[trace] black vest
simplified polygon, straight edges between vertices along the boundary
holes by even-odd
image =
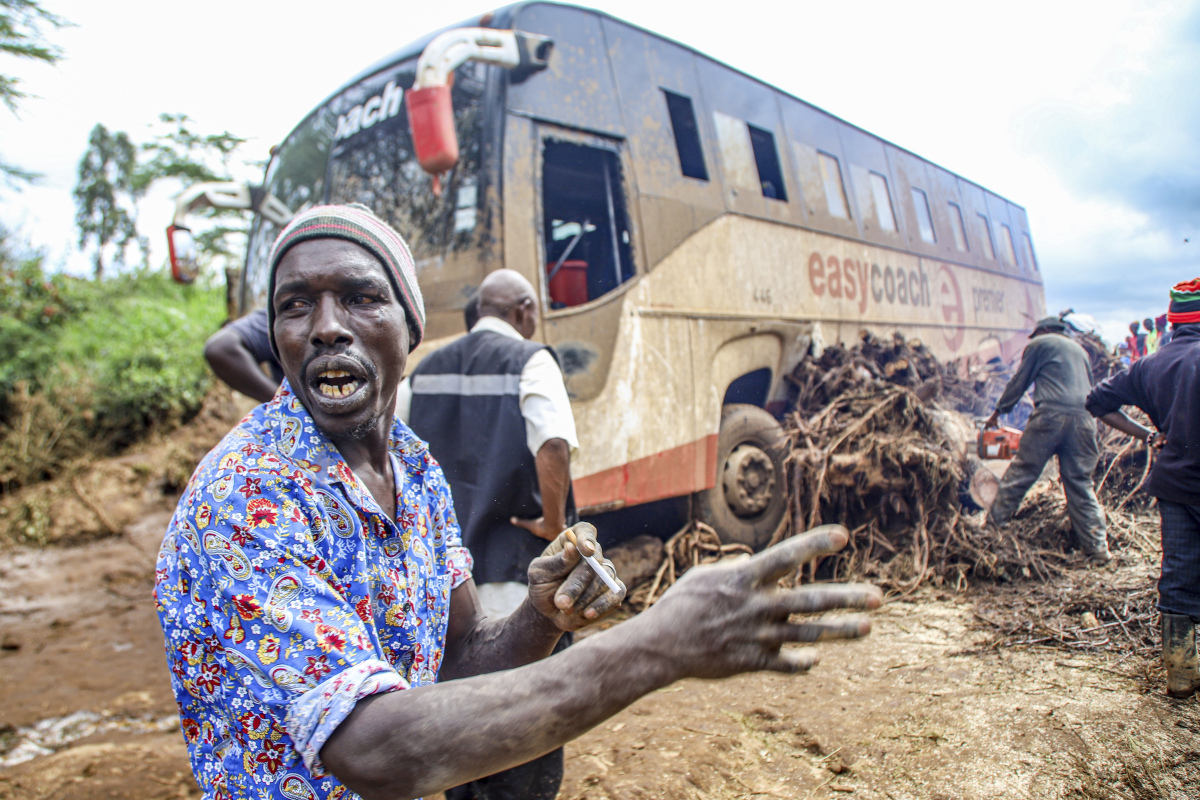
[[[477,583],[512,581],[526,582],[528,564],[544,550],[548,543],[509,522],[511,517],[536,518],[543,514],[534,456],[528,450],[525,421],[519,406],[519,377],[531,357],[542,349],[554,350],[545,345],[504,336],[491,331],[476,331],[428,355],[411,376],[412,397],[408,424],[428,444],[432,455],[440,463],[450,487],[464,543],[474,558],[474,577]],[[575,522],[573,491],[567,497],[567,522]]]

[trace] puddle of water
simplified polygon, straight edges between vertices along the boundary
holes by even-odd
[[[162,717],[155,717],[151,715],[103,715],[86,711],[80,711],[66,716],[46,719],[29,726],[0,732],[0,769],[11,767],[38,757],[51,754],[86,736],[114,732],[140,733],[167,732],[178,728],[178,716],[174,714]]]

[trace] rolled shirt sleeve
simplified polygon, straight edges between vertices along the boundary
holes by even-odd
[[[521,412],[526,424],[527,446],[535,457],[547,440],[558,438],[566,441],[572,458],[576,457],[579,447],[576,427],[562,372],[552,353],[546,348],[534,354],[525,365],[519,380],[519,401]]]

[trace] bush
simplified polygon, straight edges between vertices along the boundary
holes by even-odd
[[[212,379],[202,356],[203,342],[225,317],[222,290],[176,284],[162,272],[140,271],[97,282],[46,272],[44,254],[21,246],[8,231],[0,230],[0,489],[45,477],[79,453],[80,436],[99,452],[126,445],[154,428],[177,424],[197,411]],[[30,469],[19,469],[12,461],[21,452]],[[38,429],[52,419],[57,433]]]

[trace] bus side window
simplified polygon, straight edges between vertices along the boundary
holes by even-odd
[[[749,133],[763,196],[768,198],[787,202],[787,195],[783,180],[782,172],[773,134],[768,131],[748,124]]]
[[[547,139],[543,151],[543,223],[547,278],[551,307],[556,309],[579,305],[607,294],[634,276],[631,238],[618,153],[610,149]]]
[[[952,230],[954,235],[956,248],[962,252],[967,252],[969,248],[966,235],[963,218],[960,206],[951,202],[947,202],[948,208],[950,213]]]
[[[1028,262],[1034,271],[1038,271],[1038,266],[1035,254],[1034,253],[1030,236],[1025,232],[1022,236],[1022,243],[1026,258]]]
[[[691,98],[664,89],[663,93],[666,99],[667,105],[680,163],[681,172],[685,176],[705,181],[709,180],[698,126]]]
[[[878,224],[881,230],[889,232],[897,232],[896,224],[888,187],[887,180],[884,176],[872,171],[869,176],[872,193]]]
[[[931,244],[936,242],[936,237],[932,222],[930,210],[926,193],[922,190],[915,187],[910,187],[910,191],[918,224],[920,238],[925,242]]]
[[[1013,267],[1017,266],[1014,244],[1011,233],[1011,229],[1007,224],[1001,223],[1000,226],[1002,235],[1000,236],[1002,261],[1005,266]]]
[[[988,260],[995,260],[995,253],[989,220],[984,214],[977,214],[977,218],[981,232],[981,240],[983,244],[983,253]]]
[[[818,150],[819,165],[827,203],[828,211],[831,216],[843,219],[849,219],[849,207],[846,197],[843,180],[838,159],[834,156]]]

